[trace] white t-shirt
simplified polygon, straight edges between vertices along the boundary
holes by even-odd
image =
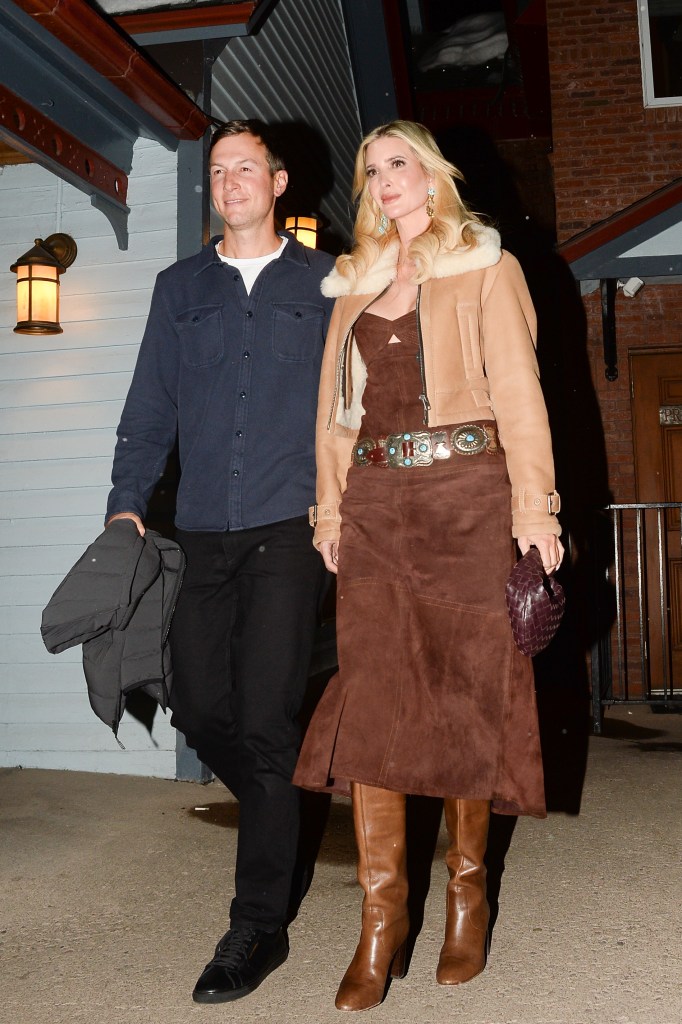
[[[279,248],[273,252],[265,255],[252,258],[239,258],[225,257],[219,250],[220,242],[216,246],[216,251],[220,259],[225,263],[236,268],[240,271],[248,295],[249,294],[258,275],[266,265],[279,257],[283,251],[288,241],[285,236],[281,241]]]

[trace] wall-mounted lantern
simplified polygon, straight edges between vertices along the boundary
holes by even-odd
[[[43,240],[39,238],[35,240],[35,246],[18,259],[9,269],[17,274],[17,323],[14,329],[15,333],[44,335],[63,333],[59,320],[59,277],[75,260],[77,253],[76,243],[68,234],[56,233]]]
[[[302,244],[311,248],[316,248],[317,234],[319,223],[318,219],[314,216],[291,216],[286,218],[285,225],[285,229],[293,234]]]

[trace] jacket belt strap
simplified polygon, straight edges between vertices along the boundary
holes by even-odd
[[[311,527],[316,527],[318,523],[326,521],[335,522],[340,521],[339,508],[340,502],[336,502],[329,504],[315,504],[309,508],[309,523]]]
[[[545,512],[551,515],[555,515],[560,511],[561,505],[560,497],[557,491],[555,490],[551,492],[538,494],[523,491],[518,495],[512,496],[511,503],[511,509],[512,513],[519,512],[529,512],[540,511]]]

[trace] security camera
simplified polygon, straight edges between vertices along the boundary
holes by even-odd
[[[643,286],[645,281],[638,277],[632,277],[626,280],[618,283],[620,287],[622,287],[623,294],[628,297],[634,297]]]

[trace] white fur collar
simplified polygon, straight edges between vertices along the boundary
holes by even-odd
[[[501,257],[501,245],[499,233],[493,228],[482,226],[476,229],[477,245],[473,248],[439,254],[435,257],[433,278],[442,278],[464,274],[470,271],[484,269],[498,263]],[[360,280],[352,287],[351,282],[334,268],[323,280],[321,286],[322,293],[327,297],[335,298],[352,294],[374,294],[383,291],[395,278],[395,271],[398,255],[399,243],[396,241],[386,248],[378,260]]]

